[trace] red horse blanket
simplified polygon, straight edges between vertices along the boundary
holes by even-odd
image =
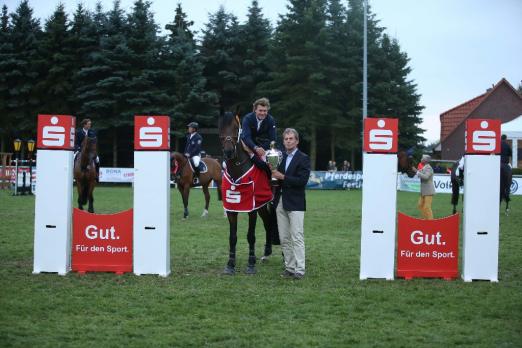
[[[253,165],[243,176],[234,181],[225,169],[223,176],[221,191],[222,189],[223,205],[225,210],[233,212],[250,212],[259,208],[271,201],[273,198],[269,178],[267,172]]]

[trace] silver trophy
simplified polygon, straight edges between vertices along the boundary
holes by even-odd
[[[270,142],[270,148],[266,153],[266,157],[267,163],[269,163],[273,171],[277,169],[282,160],[283,155],[282,152],[275,148],[275,141]],[[272,177],[271,181],[273,186],[277,186],[278,184],[278,180]]]

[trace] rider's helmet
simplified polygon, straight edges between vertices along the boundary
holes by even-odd
[[[199,128],[199,124],[196,122],[191,122],[186,126],[189,127],[193,128],[197,130]]]

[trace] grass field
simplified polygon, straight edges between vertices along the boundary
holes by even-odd
[[[301,281],[280,279],[281,260],[277,255],[265,264],[258,264],[258,275],[250,276],[243,274],[247,261],[246,218],[242,216],[238,244],[238,265],[241,272],[233,277],[220,276],[228,256],[228,226],[213,192],[209,219],[200,219],[203,201],[201,192],[192,190],[189,221],[181,221],[182,207],[179,192],[172,190],[171,242],[172,272],[170,277],[119,275],[107,273],[80,275],[71,273],[64,277],[53,274],[32,275],[34,206],[34,197],[13,197],[7,192],[0,193],[0,347],[112,346],[147,347],[175,346],[186,347],[346,347],[350,346],[411,347],[423,346],[522,347],[522,341],[522,218],[522,197],[513,197],[511,217],[501,216],[499,283],[451,281],[432,279],[359,281],[361,191],[307,191],[308,210],[305,216],[305,238],[307,257],[307,276]],[[132,190],[128,187],[98,187],[95,193],[97,213],[111,213],[132,207]],[[419,217],[416,207],[417,194],[398,192],[398,210]],[[434,198],[434,213],[438,217],[450,214],[449,195],[440,194]],[[262,229],[258,228],[257,254],[261,257],[264,240]]]

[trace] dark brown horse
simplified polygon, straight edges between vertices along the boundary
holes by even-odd
[[[81,150],[76,156],[74,163],[74,178],[76,182],[78,193],[78,208],[83,210],[83,206],[88,202],[88,210],[90,213],[94,213],[93,202],[94,202],[93,193],[96,183],[96,173],[95,162],[97,155],[97,138],[89,137],[86,136],[81,145]]]
[[[194,184],[193,176],[194,172],[187,158],[179,152],[173,152],[170,157],[175,161],[174,166],[177,166],[175,177],[177,185],[182,197],[184,208],[184,213],[183,218],[185,219],[189,217],[188,203],[190,191],[190,188],[196,186],[201,186],[205,197],[205,206],[201,217],[207,217],[210,198],[210,194],[208,188],[212,180],[214,180],[218,186],[217,190],[218,200],[221,200],[221,181],[222,179],[221,166],[217,160],[212,158],[204,158],[200,159],[207,165],[207,171],[199,173],[199,184]]]
[[[415,173],[412,169],[413,165],[414,165],[412,156],[407,154],[405,151],[400,151],[397,153],[398,159],[398,171],[402,173],[406,173],[408,177],[412,178],[415,174]]]
[[[231,178],[235,180],[242,177],[253,165],[249,155],[243,147],[239,137],[240,131],[240,125],[239,116],[235,116],[230,112],[225,112],[219,119],[218,126],[220,139],[226,163],[227,172]],[[255,266],[256,262],[255,249],[255,244],[256,240],[255,233],[257,214],[262,218],[266,234],[265,254],[265,258],[272,253],[271,245],[276,239],[275,234],[277,233],[269,209],[269,204],[265,204],[258,209],[248,212],[249,220],[247,238],[249,249],[248,265],[246,271],[247,274],[256,274]],[[237,228],[238,212],[227,211],[227,216],[229,223],[229,258],[226,266],[224,270],[224,274],[229,275],[235,274],[236,258]]]

